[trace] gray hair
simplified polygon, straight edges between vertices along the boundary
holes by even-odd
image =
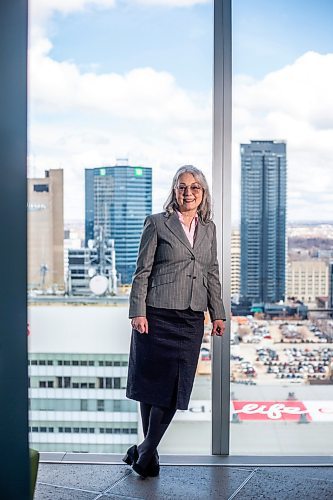
[[[183,173],[188,173],[192,174],[197,182],[202,186],[203,190],[203,198],[201,203],[198,208],[197,212],[200,219],[202,223],[208,223],[212,218],[212,206],[211,197],[208,184],[205,176],[202,171],[195,167],[191,165],[184,165],[178,169],[173,179],[171,189],[167,199],[163,207],[166,213],[170,215],[178,208],[178,204],[176,198],[175,190],[178,184],[179,178]]]

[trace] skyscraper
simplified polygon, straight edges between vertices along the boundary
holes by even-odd
[[[331,311],[330,312],[330,317],[333,318],[333,261],[330,261],[329,264],[329,288],[328,303],[328,307]]]
[[[241,144],[241,295],[255,302],[274,302],[284,299],[285,294],[286,252],[286,143],[279,141],[266,141],[254,140],[249,144]]]
[[[231,297],[239,296],[240,290],[240,233],[239,229],[233,229],[231,235]]]
[[[135,268],[138,249],[144,220],[152,211],[152,169],[121,164],[113,166],[85,169],[85,228],[86,246],[89,240],[95,239],[101,226],[107,239],[114,239],[117,265],[117,269],[120,274],[121,283],[130,284]]]

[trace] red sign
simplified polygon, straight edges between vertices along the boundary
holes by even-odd
[[[253,402],[249,401],[235,401],[232,402],[234,409],[234,413],[238,415],[240,420],[250,420],[273,421],[299,421],[301,414],[306,414],[308,421],[312,420],[306,407],[301,401],[257,401]]]

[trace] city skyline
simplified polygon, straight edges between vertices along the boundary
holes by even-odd
[[[212,2],[201,0],[146,1],[78,0],[74,3],[32,0],[30,17],[29,86],[30,91],[29,124],[29,175],[36,177],[47,168],[64,168],[65,188],[65,217],[83,218],[84,190],[83,169],[113,164],[117,157],[126,157],[134,164],[153,167],[154,188],[153,211],[160,211],[174,172],[182,164],[191,162],[203,170],[211,182],[212,102]],[[322,0],[321,7],[301,4],[299,0],[290,5],[284,0],[282,8],[256,0],[249,5],[242,0],[234,3],[233,172],[233,221],[239,220],[240,182],[239,144],[254,139],[282,139],[288,142],[289,179],[288,216],[289,220],[330,220],[333,178],[333,142],[331,85],[333,80],[333,38],[328,26],[333,6]],[[306,36],[299,24],[300,17],[303,25],[310,26]]]

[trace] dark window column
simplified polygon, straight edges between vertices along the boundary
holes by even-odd
[[[0,190],[1,238],[0,253],[2,290],[0,305],[1,331],[0,358],[0,399],[1,403],[0,422],[1,448],[1,498],[29,498],[28,414],[27,332],[26,297],[27,293],[26,218],[27,201],[26,196],[27,117],[27,0],[1,0],[0,5],[0,168],[1,175]]]

